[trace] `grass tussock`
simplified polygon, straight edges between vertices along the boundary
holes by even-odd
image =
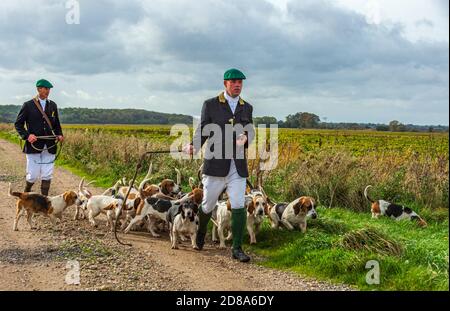
[[[362,229],[354,230],[347,233],[343,236],[339,243],[342,248],[349,250],[365,250],[367,251],[385,255],[401,256],[403,252],[403,248],[400,243],[388,238],[388,237],[380,232],[376,229],[372,228],[364,228]]]

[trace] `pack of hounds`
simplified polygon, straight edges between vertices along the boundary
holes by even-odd
[[[190,192],[181,192],[181,174],[179,170],[175,169],[177,177],[175,181],[171,179],[164,179],[158,184],[151,184],[152,164],[150,164],[147,174],[137,188],[124,178],[117,181],[115,185],[109,188],[100,195],[93,195],[88,187],[92,182],[84,185],[84,177],[80,182],[78,191],[68,191],[56,196],[46,196],[36,193],[13,192],[10,183],[8,194],[17,198],[13,230],[17,231],[19,219],[25,215],[30,226],[33,230],[33,214],[41,214],[49,218],[54,225],[61,221],[64,210],[71,206],[75,206],[74,220],[87,218],[92,227],[97,227],[96,217],[101,214],[106,215],[107,220],[106,224],[113,231],[116,224],[123,233],[147,229],[153,237],[160,237],[160,232],[168,230],[172,248],[177,250],[179,243],[190,239],[194,249],[198,222],[198,211],[203,199],[203,187],[200,176],[201,167],[198,171],[198,179],[200,183],[196,185],[194,177],[189,178]],[[298,229],[305,234],[307,227],[307,219],[314,219],[318,217],[315,200],[310,196],[301,196],[291,202],[276,203],[267,196],[262,186],[262,179],[257,176],[258,187],[254,187],[248,180],[245,198],[245,207],[247,211],[247,229],[251,245],[257,243],[256,237],[265,218],[269,221],[272,229],[285,228],[291,230]],[[225,190],[217,202],[212,217],[212,241],[219,244],[219,248],[226,248],[226,240],[231,240],[231,207]],[[371,204],[372,218],[386,216],[397,220],[406,219],[417,221],[420,226],[425,227],[428,223],[408,207],[383,200],[373,200],[368,196],[369,185],[364,190],[364,195]],[[129,190],[129,194],[125,203],[124,199]]]

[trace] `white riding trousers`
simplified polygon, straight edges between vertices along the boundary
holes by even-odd
[[[46,149],[40,153],[32,154],[26,154],[27,163],[26,172],[26,181],[33,183],[39,179],[44,180],[51,180],[53,173],[54,165],[53,161],[55,160],[56,155],[49,153]]]
[[[225,188],[231,205],[231,209],[238,209],[244,207],[245,200],[246,178],[239,175],[235,166],[234,160],[231,160],[230,171],[226,177],[211,176],[203,174],[202,177],[203,188],[204,194],[202,204],[203,212],[207,214],[213,211],[214,207],[215,207],[219,197]]]

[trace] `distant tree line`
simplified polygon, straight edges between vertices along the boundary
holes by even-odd
[[[71,124],[162,124],[175,124],[177,123],[192,124],[193,117],[187,115],[163,113],[138,109],[100,109],[78,108],[60,108],[59,113],[60,119],[62,123]],[[0,105],[0,122],[9,123],[15,122],[18,113],[21,107],[13,105]]]
[[[79,108],[59,108],[60,122],[70,124],[174,124],[179,123],[188,124],[192,124],[193,117],[187,115],[163,113],[138,109],[101,109]],[[271,124],[277,124],[281,128],[342,129],[348,129],[361,130],[368,129],[380,131],[386,131],[401,132],[406,131],[411,132],[448,132],[450,127],[439,125],[423,125],[403,124],[397,120],[393,120],[388,124],[362,123],[335,122],[322,122],[319,116],[313,113],[305,112],[296,112],[298,113],[288,115],[284,121],[271,116],[254,117],[254,125],[263,124],[267,126]],[[0,122],[5,123],[10,123],[14,122],[21,107],[16,105],[0,105]]]
[[[18,113],[21,107],[20,106],[10,105],[0,105],[0,122],[3,123],[10,123],[15,121]]]
[[[255,117],[254,120],[255,125],[264,124],[267,126],[271,124],[278,124],[278,127],[283,128],[293,128],[316,129],[336,129],[369,130],[400,132],[449,132],[449,126],[437,125],[425,125],[403,124],[395,119],[388,124],[362,123],[340,122],[336,123],[332,122],[321,122],[320,117],[315,114],[307,112],[298,112],[294,114],[289,114],[284,120],[278,120],[274,117],[269,116]]]

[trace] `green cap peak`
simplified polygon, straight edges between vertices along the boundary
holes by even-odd
[[[49,88],[53,88],[53,86],[49,81],[44,79],[41,79],[36,82],[36,87],[42,87]]]
[[[245,75],[240,71],[237,69],[232,68],[232,69],[227,70],[224,74],[224,80],[242,80],[246,79]]]

